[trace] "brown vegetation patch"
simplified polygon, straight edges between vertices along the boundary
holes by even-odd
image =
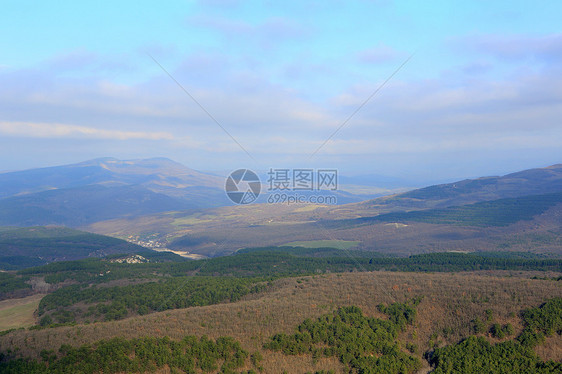
[[[177,340],[186,335],[206,335],[210,337],[231,336],[240,341],[243,347],[251,352],[258,350],[263,351],[265,372],[274,373],[284,371],[295,372],[289,368],[302,367],[302,372],[326,369],[334,369],[341,373],[341,366],[337,361],[324,360],[313,366],[311,356],[289,357],[263,350],[262,345],[275,333],[292,333],[297,325],[307,318],[314,318],[346,305],[358,305],[367,316],[385,318],[377,309],[378,304],[398,301],[403,302],[417,296],[424,296],[418,308],[417,322],[402,334],[401,341],[417,345],[419,358],[434,343],[442,345],[456,342],[471,333],[472,320],[477,317],[485,321],[489,309],[493,317],[493,323],[512,323],[518,335],[522,328],[519,312],[524,309],[537,306],[549,298],[562,296],[562,288],[559,282],[548,280],[531,280],[519,271],[519,277],[502,277],[469,273],[450,274],[446,273],[433,274],[389,272],[372,272],[368,273],[346,273],[284,279],[278,280],[269,292],[261,296],[234,303],[167,311],[118,321],[32,331],[15,331],[0,338],[0,350],[19,347],[23,353],[37,357],[41,349],[66,343],[75,346],[113,337],[168,336]],[[560,338],[549,338],[544,346],[537,351],[543,358],[562,360]]]

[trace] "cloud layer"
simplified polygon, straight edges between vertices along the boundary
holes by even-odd
[[[189,48],[180,43],[148,41],[141,47],[118,54],[92,50],[86,47],[54,53],[48,58],[20,67],[0,62],[0,155],[7,161],[0,170],[29,167],[37,164],[75,162],[94,156],[141,157],[168,156],[197,169],[224,170],[246,166],[263,169],[273,166],[333,166],[351,174],[381,173],[392,175],[429,176],[434,179],[484,174],[496,170],[508,171],[560,162],[562,151],[558,141],[562,138],[562,34],[504,32],[444,36],[429,48],[424,48],[314,156],[310,156],[413,51],[407,43],[376,35],[372,40],[359,33],[344,43],[347,23],[329,22],[321,16],[331,10],[309,3],[300,4],[300,17],[291,17],[291,9],[275,9],[249,14],[242,3],[230,1],[219,5],[203,2],[181,22],[180,29],[191,40]],[[144,52],[148,51],[187,91],[189,96]],[[393,6],[391,1],[369,5],[384,13]],[[220,127],[224,127],[256,160],[251,159]],[[415,28],[415,21],[403,15],[404,24]],[[304,14],[313,9],[318,18]]]

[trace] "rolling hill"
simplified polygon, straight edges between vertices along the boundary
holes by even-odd
[[[390,352],[408,352],[424,364],[424,373],[432,369],[427,361],[436,348],[454,347],[465,338],[478,336],[495,345],[513,341],[521,336],[529,324],[534,322],[529,314],[548,317],[546,309],[561,297],[560,286],[553,280],[528,279],[533,273],[510,272],[506,273],[408,273],[384,271],[380,272],[350,272],[279,279],[263,290],[229,302],[186,307],[102,322],[8,331],[0,337],[0,344],[8,359],[16,365],[18,358],[28,358],[53,365],[85,360],[91,361],[93,356],[99,361],[105,359],[112,363],[104,372],[168,372],[168,368],[130,369],[117,365],[137,357],[144,358],[154,350],[159,363],[178,363],[168,345],[182,346],[180,342],[203,342],[208,351],[216,352],[213,340],[226,336],[238,341],[247,353],[242,358],[254,357],[255,370],[250,372],[252,360],[241,360],[241,372],[290,373],[350,373],[347,364],[353,361],[334,359],[331,354],[316,354],[311,350],[273,350],[271,342],[287,342],[291,337],[300,338],[303,345],[317,342],[316,347],[329,348],[334,343],[313,341],[306,331],[315,326],[315,336],[326,336],[315,321],[332,322],[332,313],[355,305],[368,317],[390,320],[387,308],[415,300],[416,308],[398,308],[397,312],[404,312],[403,317],[415,323],[406,323],[406,329],[398,334],[399,346]],[[368,324],[358,315],[348,317],[349,326],[333,326],[335,331],[353,338],[352,343],[339,346],[353,348],[365,337],[368,326],[379,326],[373,319]],[[538,343],[534,351],[527,351],[527,358],[538,356],[543,360],[561,360],[560,335],[554,332]],[[498,337],[489,332],[496,326],[511,326],[507,336]],[[190,372],[221,372],[221,359],[213,369],[203,370],[199,368]],[[146,347],[145,340],[125,341],[134,338],[147,340],[149,349],[132,351],[126,347]],[[496,354],[508,362],[518,346],[514,345],[509,356]],[[201,349],[182,350],[184,357]],[[361,356],[378,358],[380,354],[369,353]],[[93,347],[101,347],[95,356],[90,353]],[[15,373],[31,372],[28,366]],[[360,331],[351,330],[351,326],[360,326]],[[415,373],[419,371],[406,370],[400,372]],[[237,357],[232,353],[223,357]],[[542,371],[550,374],[558,371]]]
[[[433,208],[439,208],[469,204],[477,202],[532,195],[562,192],[562,164],[557,164],[548,167],[531,169],[505,175],[463,180],[457,182],[430,186],[383,198],[366,201],[360,204],[362,208],[377,207],[382,208],[386,206],[394,208],[412,209]]]
[[[387,213],[371,217],[364,217],[354,220],[358,222],[423,222],[435,224],[449,224],[465,226],[479,226],[483,227],[494,226],[506,226],[521,221],[528,221],[550,209],[562,203],[562,192],[500,199],[438,209],[415,210],[406,212]]]
[[[9,226],[54,225],[77,227],[104,220],[120,217],[129,217],[180,209],[193,209],[194,205],[185,200],[168,196],[161,193],[156,193],[142,186],[125,186],[107,187],[100,185],[87,185],[89,186],[57,189],[12,197],[0,200],[0,225]]]
[[[93,221],[87,229],[123,237],[137,235],[145,241],[165,243],[168,248],[214,257],[193,262],[156,251],[156,256],[168,256],[165,261],[120,262],[129,256],[110,256],[116,253],[137,253],[147,250],[122,240],[61,227],[0,228],[0,267],[23,270],[0,272],[4,300],[0,308],[0,322],[8,330],[0,333],[0,369],[29,373],[71,366],[114,372],[138,372],[194,368],[195,372],[226,372],[227,366],[245,372],[309,372],[346,372],[375,367],[386,373],[391,366],[398,372],[444,372],[453,361],[506,368],[528,367],[530,372],[558,373],[560,368],[560,334],[562,231],[562,190],[558,189],[559,167],[525,171],[516,177],[468,181],[431,187],[361,203],[338,206],[270,204],[164,211],[142,216],[142,210],[180,208],[182,199],[149,189],[149,184],[99,183],[41,191],[2,199],[0,203],[13,202],[9,214],[17,219],[19,210],[34,207],[36,216],[48,216],[53,206],[75,223]],[[317,339],[328,331],[343,331],[348,340]],[[208,353],[226,349],[226,359],[199,355],[203,346]],[[118,215],[130,210],[130,216],[95,222],[105,214]],[[176,361],[177,351],[190,352],[190,361]],[[33,299],[15,299],[38,292],[48,293]],[[22,314],[16,325],[7,316]],[[88,212],[87,206],[98,205],[101,211]],[[29,266],[77,258],[82,260]],[[374,342],[385,347],[360,348]],[[107,197],[94,200],[100,193]]]
[[[31,266],[35,266],[57,261],[74,260],[89,257],[101,257],[113,254],[145,252],[149,249],[116,238],[60,227],[34,227],[20,228],[2,227],[0,231],[0,270],[13,269]]]

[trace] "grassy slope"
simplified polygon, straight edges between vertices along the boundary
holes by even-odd
[[[340,306],[356,305],[362,308],[366,315],[383,317],[377,309],[377,304],[408,300],[416,296],[425,296],[418,308],[418,321],[416,326],[406,331],[400,339],[417,345],[419,358],[429,347],[431,334],[438,334],[433,340],[442,343],[453,343],[470,333],[470,321],[477,317],[484,319],[486,315],[485,310],[490,309],[496,323],[512,323],[519,334],[522,327],[518,312],[523,309],[540,305],[547,298],[562,296],[561,282],[528,279],[531,275],[518,272],[495,273],[516,276],[510,277],[485,276],[472,273],[450,274],[419,274],[392,272],[374,272],[370,273],[348,273],[278,280],[270,292],[260,295],[255,295],[235,303],[175,310],[113,322],[31,331],[14,331],[0,338],[0,347],[4,349],[18,347],[25,353],[37,355],[42,348],[55,346],[66,343],[76,346],[103,338],[118,336],[133,337],[150,335],[157,336],[168,336],[178,339],[187,334],[217,336],[228,335],[240,340],[244,348],[250,351],[261,350],[264,358],[263,365],[267,373],[295,372],[294,367],[301,368],[299,372],[333,369],[341,373],[341,365],[334,360],[322,360],[314,366],[310,357],[294,356],[288,357],[277,353],[262,350],[262,344],[273,334],[281,332],[292,333],[295,327],[305,319],[319,316]],[[546,358],[560,360],[559,340],[551,339],[537,351]]]
[[[19,299],[15,299],[0,301],[0,331],[11,329],[31,326],[35,324],[36,320],[34,314],[40,302],[44,295],[39,294]]]

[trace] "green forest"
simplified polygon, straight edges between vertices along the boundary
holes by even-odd
[[[271,276],[285,276],[332,272],[388,270],[395,271],[438,271],[442,272],[488,270],[517,270],[562,271],[562,260],[543,258],[531,254],[528,259],[510,255],[498,256],[497,252],[486,252],[469,254],[448,252],[416,255],[405,258],[399,257],[383,257],[378,253],[363,251],[342,251],[336,252],[331,248],[264,247],[242,250],[233,255],[193,261],[132,264],[123,264],[113,263],[104,259],[88,259],[75,261],[54,263],[39,267],[20,270],[16,274],[24,276],[44,276],[48,283],[57,283],[69,280],[79,282],[101,283],[124,278],[153,278],[163,274],[171,276],[182,276],[193,273],[200,275]]]
[[[45,326],[56,324],[76,322],[77,317],[91,322],[101,320],[110,321],[124,318],[131,314],[143,315],[151,312],[215,304],[222,302],[233,302],[250,293],[258,293],[268,285],[260,278],[208,277],[177,277],[170,279],[133,285],[109,287],[74,285],[62,288],[44,297],[39,304],[38,313],[41,318],[40,325]],[[89,305],[87,310],[74,307],[77,303]]]
[[[45,373],[76,374],[112,373],[133,372],[152,372],[165,366],[171,367],[172,373],[190,373],[219,371],[224,374],[241,373],[255,373],[255,370],[242,371],[239,369],[251,362],[257,365],[258,361],[240,346],[239,342],[229,337],[221,337],[214,340],[205,337],[187,336],[180,341],[173,341],[167,337],[161,338],[154,338],[148,337],[129,340],[117,338],[75,348],[68,345],[61,346],[57,351],[44,349],[41,353],[41,361],[37,361],[25,359],[16,359],[0,364],[1,373],[26,374],[41,374]]]
[[[516,338],[501,342],[496,344],[492,344],[481,336],[471,336],[457,344],[436,349],[428,354],[429,362],[435,367],[434,374],[453,374],[508,373],[562,373],[562,363],[550,361],[542,362],[532,349],[542,343],[546,337],[555,334],[562,334],[562,298],[555,298],[546,302],[541,306],[524,311],[522,315],[525,327],[522,333]]]
[[[322,356],[331,357],[337,357],[351,372],[371,374],[413,373],[421,367],[421,361],[409,354],[403,352],[397,339],[399,333],[415,321],[417,304],[420,300],[415,300],[410,303],[395,303],[388,306],[381,305],[379,309],[389,316],[388,320],[367,317],[363,315],[361,309],[355,306],[340,308],[336,312],[320,317],[315,321],[308,319],[298,326],[297,332],[292,335],[280,334],[273,336],[265,346],[266,349],[280,351],[287,355],[310,354],[314,360]]]

